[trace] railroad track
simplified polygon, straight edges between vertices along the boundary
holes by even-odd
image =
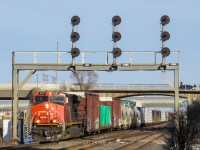
[[[116,131],[107,133],[99,134],[91,136],[87,136],[82,138],[83,140],[84,141],[76,145],[72,145],[72,146],[61,149],[63,150],[67,149],[68,150],[83,149],[83,148],[92,146],[97,145],[101,143],[103,143],[107,141],[108,140],[113,138],[113,136],[119,136],[125,133],[129,133],[128,132],[127,130],[123,130],[119,131]]]
[[[72,139],[59,142],[58,145],[55,141],[55,143],[49,143],[41,144],[39,145],[38,143],[34,144],[13,146],[4,148],[4,149],[8,150],[13,149],[26,149],[30,150],[35,149],[49,149],[70,150],[82,150],[109,149],[123,150],[124,149],[134,149],[138,150],[147,149],[153,142],[154,141],[161,139],[164,135],[165,134],[164,130],[165,126],[161,125],[158,126],[141,128],[136,130],[122,130],[111,132],[94,135],[84,136],[86,137],[80,138]]]
[[[132,150],[139,150],[143,149],[147,146],[148,146],[149,143],[158,138],[163,136],[163,133],[149,133],[151,134],[147,134],[140,138],[134,141],[132,141],[125,145],[120,147],[121,148],[117,148],[117,150],[131,149]]]
[[[155,140],[162,137],[164,134],[164,133],[144,131],[138,130],[131,130],[133,131],[125,132],[121,131],[123,132],[117,134],[109,135],[103,137],[99,136],[99,137],[89,141],[83,142],[77,145],[73,145],[69,147],[66,147],[59,150],[84,150],[107,149],[115,149],[119,150],[130,149],[136,149],[138,150],[143,149],[154,140]]]

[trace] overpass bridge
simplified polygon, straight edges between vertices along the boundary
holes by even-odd
[[[165,84],[115,84],[106,83],[102,84],[97,84],[90,90],[88,91],[97,94],[101,96],[110,97],[118,97],[122,98],[126,97],[144,95],[157,95],[170,96],[174,96],[174,91],[169,85]],[[53,90],[68,91],[72,90],[75,91],[79,91],[76,85],[71,83],[55,84],[49,84],[33,83],[31,84],[25,84],[19,91],[19,99],[21,100],[25,100],[29,99],[33,91],[33,89],[38,89],[36,88],[47,90]],[[190,102],[194,100],[200,100],[200,90],[198,85],[196,90],[179,90],[179,97],[188,99]],[[0,100],[11,100],[12,96],[12,85],[11,83],[9,84],[0,84]]]

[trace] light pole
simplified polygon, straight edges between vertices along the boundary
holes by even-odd
[[[36,74],[37,76],[37,90],[38,88],[38,74]]]
[[[58,63],[58,56],[59,58],[58,49],[58,45],[59,43],[57,41],[57,65]],[[56,85],[58,81],[58,71],[56,69]]]

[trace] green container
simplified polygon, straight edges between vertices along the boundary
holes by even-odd
[[[100,107],[100,126],[106,126],[111,125],[111,110],[110,106],[106,106],[102,105]]]

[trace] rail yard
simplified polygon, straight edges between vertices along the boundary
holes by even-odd
[[[2,35],[0,48],[2,55],[0,65],[1,69],[0,98],[0,149],[7,150],[17,149],[22,150],[89,150],[160,150],[164,149],[183,150],[200,150],[200,84],[198,84],[198,58],[195,52],[198,34],[198,21],[199,3],[190,4],[183,2],[183,6],[177,2],[172,5],[167,2],[134,2],[130,1],[124,2],[111,0],[103,2],[86,0],[90,5],[85,2],[64,1],[54,2],[31,2],[27,3],[21,2],[2,2],[1,15],[2,20],[0,30]],[[187,10],[182,14],[176,10]],[[65,35],[68,34],[67,43]],[[192,57],[192,62],[187,59]],[[56,48],[52,45],[56,43]],[[53,78],[50,82],[49,77]]]

